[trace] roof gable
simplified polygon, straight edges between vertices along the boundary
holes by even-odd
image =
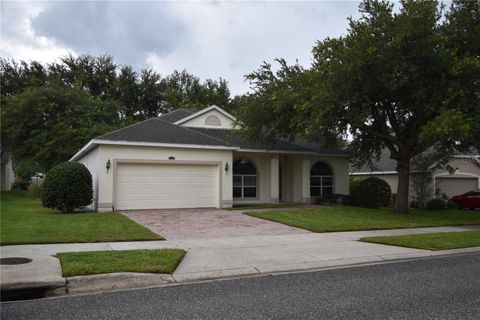
[[[174,122],[174,124],[187,127],[205,128],[228,129],[232,129],[235,124],[236,118],[227,112],[217,106],[213,105],[208,107],[186,117]]]

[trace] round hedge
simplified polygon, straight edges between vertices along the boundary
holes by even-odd
[[[372,208],[377,208],[388,205],[389,200],[391,195],[391,189],[387,182],[379,178],[373,177],[369,177],[371,178],[364,179],[358,182],[351,184],[350,197],[350,201],[352,205],[356,206]]]
[[[63,212],[73,212],[74,209],[88,205],[92,202],[93,196],[92,177],[88,169],[82,164],[75,162],[63,162],[52,168],[47,174],[44,180],[43,185],[42,202],[45,207],[57,209]]]

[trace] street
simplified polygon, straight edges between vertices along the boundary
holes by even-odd
[[[1,319],[191,319],[478,319],[480,314],[480,252],[466,255],[452,256],[322,271],[240,279],[149,289],[90,295],[57,298],[1,304]]]

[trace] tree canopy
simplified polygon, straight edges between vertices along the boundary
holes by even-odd
[[[197,77],[184,70],[163,76],[151,68],[145,68],[138,72],[130,65],[117,65],[112,57],[107,55],[95,57],[88,55],[73,56],[69,55],[52,64],[43,64],[36,61],[27,62],[0,58],[1,88],[1,147],[12,152],[15,162],[32,161],[38,164],[42,170],[47,170],[56,164],[67,160],[87,142],[94,137],[131,123],[160,115],[178,108],[201,109],[213,104],[229,110],[232,105],[227,81],[223,79],[216,80],[208,79],[203,82]]]
[[[290,66],[282,59],[278,59],[279,69],[273,72],[271,64],[265,63],[257,70],[247,76],[252,85],[253,92],[244,98],[238,114],[247,136],[254,137],[263,136],[271,140],[301,136],[332,146],[338,145],[350,136],[349,149],[355,162],[368,162],[378,156],[383,148],[387,148],[396,162],[399,179],[395,211],[408,213],[408,202],[410,161],[414,156],[433,148],[445,157],[473,145],[478,145],[480,110],[480,1],[455,0],[447,11],[436,1],[401,1],[397,10],[391,2],[376,0],[365,0],[360,5],[361,19],[349,19],[349,28],[344,36],[318,41],[313,48],[313,63],[308,69],[297,65]]]

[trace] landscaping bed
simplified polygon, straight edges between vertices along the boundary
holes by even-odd
[[[0,220],[1,226],[0,245],[27,244],[68,243],[102,242],[119,241],[154,240],[163,240],[163,238],[134,222],[121,214],[109,212],[103,213],[85,213],[63,214],[57,211],[42,207],[39,200],[27,197],[24,192],[17,191],[1,192],[1,209]]]
[[[134,250],[112,251],[99,251],[77,252],[59,253],[55,256],[60,260],[62,268],[62,273],[64,277],[122,272],[157,273],[165,273],[172,274],[185,255],[185,251],[178,249],[157,249],[155,250]]]
[[[391,245],[414,248],[432,250],[441,250],[472,247],[480,247],[480,231],[467,231],[463,232],[451,232],[441,233],[421,234],[397,236],[367,237],[360,239],[360,241],[381,244]]]
[[[373,209],[345,206],[338,205],[326,208],[304,209],[280,211],[249,212],[245,214],[255,217],[286,224],[290,226],[306,229],[315,232],[324,232],[347,231],[369,230],[424,227],[459,225],[471,225],[480,224],[480,211],[446,210],[435,211],[419,210],[412,209],[409,214],[403,215],[394,213],[388,208]]]

